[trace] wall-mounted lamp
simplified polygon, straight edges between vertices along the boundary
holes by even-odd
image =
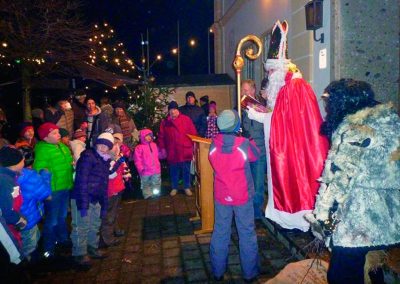
[[[306,26],[306,30],[313,30],[313,36],[314,40],[318,42],[324,43],[324,33],[321,33],[320,39],[316,39],[316,30],[323,27],[323,0],[312,0],[305,5]]]

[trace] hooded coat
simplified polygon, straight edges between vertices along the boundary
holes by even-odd
[[[253,180],[250,167],[250,162],[256,161],[260,152],[253,140],[251,141],[243,137],[238,137],[232,134],[218,134],[213,140],[209,152],[209,160],[214,170],[214,196],[215,200],[224,205],[243,205],[256,194],[255,193]]]
[[[150,176],[156,174],[161,174],[161,168],[159,160],[158,147],[153,141],[149,142],[144,138],[148,135],[154,136],[153,135],[152,131],[148,129],[141,130],[139,135],[141,144],[137,145],[134,152],[134,159],[135,165],[140,176]]]

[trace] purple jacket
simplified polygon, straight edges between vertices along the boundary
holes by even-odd
[[[105,161],[93,148],[83,151],[77,163],[74,189],[71,194],[71,198],[76,200],[78,210],[88,210],[90,203],[94,204],[99,202],[101,206],[101,214],[103,217],[106,212],[108,203],[108,194],[107,194],[109,174],[110,161]]]
[[[134,162],[140,176],[148,176],[161,173],[161,168],[158,155],[158,149],[157,145],[153,142],[149,142],[145,140],[145,136],[149,135],[153,135],[152,131],[148,129],[144,129],[140,131],[140,138],[141,144],[136,147],[134,153]]]

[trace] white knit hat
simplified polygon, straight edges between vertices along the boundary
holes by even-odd
[[[111,148],[112,150],[114,143],[114,138],[112,134],[107,132],[103,132],[105,133],[101,133],[96,140],[96,145],[98,144],[102,144],[108,146],[110,150]]]

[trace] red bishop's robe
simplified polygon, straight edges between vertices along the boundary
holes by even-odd
[[[279,216],[281,212],[289,225],[281,225],[290,229],[297,228],[307,230],[302,219],[303,213],[313,210],[319,186],[317,180],[321,175],[329,147],[328,139],[319,134],[322,119],[316,97],[310,85],[303,78],[292,78],[292,73],[288,72],[286,76],[286,85],[282,87],[277,97],[271,120],[269,146],[273,193],[273,209]],[[276,221],[272,215],[273,220],[279,223],[279,217]],[[294,218],[290,221],[292,214]]]

